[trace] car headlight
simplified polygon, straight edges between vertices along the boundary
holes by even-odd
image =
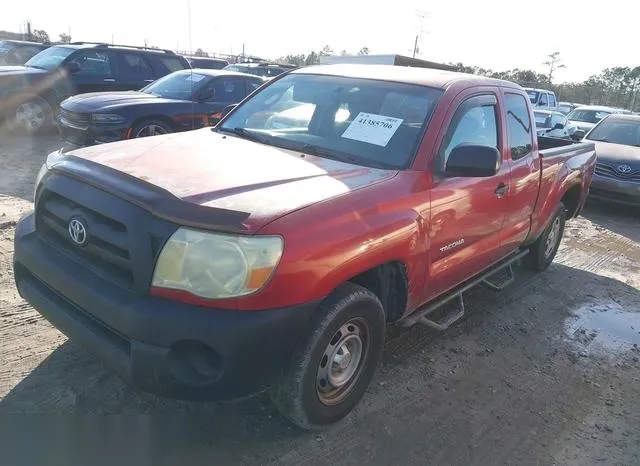
[[[116,114],[105,114],[97,113],[95,114],[91,114],[91,120],[96,123],[123,123],[127,120],[123,116]]]
[[[194,295],[208,299],[218,299],[244,296],[257,291],[265,285],[275,270],[283,251],[283,239],[278,236],[250,236],[228,235],[194,230],[180,227],[170,238],[162,249],[155,268],[152,284],[155,287],[184,290]]]
[[[56,151],[49,154],[40,169],[36,177],[34,188],[34,202],[36,197],[37,191],[41,183],[43,178],[49,170],[50,166],[51,167],[61,160],[65,156],[61,149]]]

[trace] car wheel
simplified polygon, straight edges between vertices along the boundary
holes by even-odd
[[[528,257],[529,266],[537,271],[544,271],[553,261],[559,248],[564,231],[566,220],[566,209],[563,203],[560,202],[551,220],[545,229],[542,234],[530,248],[530,253]]]
[[[168,134],[172,132],[172,130],[170,126],[163,122],[158,120],[145,120],[136,125],[133,130],[131,134],[131,138],[137,138],[153,136],[158,135]]]
[[[52,123],[52,111],[50,106],[45,100],[38,98],[31,98],[16,105],[10,115],[10,119],[9,124],[11,129],[22,133],[33,134],[43,131],[51,127]]]
[[[271,397],[278,410],[293,423],[304,429],[317,430],[339,421],[351,411],[363,396],[375,372],[382,353],[386,328],[384,309],[378,298],[370,291],[358,285],[347,283],[340,287],[323,302],[315,315],[311,334],[294,354],[291,360],[271,390]]]

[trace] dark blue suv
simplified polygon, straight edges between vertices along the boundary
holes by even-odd
[[[185,58],[168,50],[113,45],[109,44],[84,42],[58,45],[46,49],[34,56],[22,66],[0,66],[0,100],[3,104],[0,108],[0,124],[4,123],[11,128],[33,133],[48,127],[52,124],[54,115],[58,110],[58,104],[67,97],[81,93],[109,91],[138,90],[157,79],[177,70],[191,68]]]

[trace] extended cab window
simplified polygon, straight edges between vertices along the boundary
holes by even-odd
[[[438,169],[443,172],[450,153],[455,147],[461,144],[470,144],[498,148],[498,142],[496,112],[496,97],[491,95],[473,97],[462,103],[456,112],[450,124],[438,156]]]
[[[549,106],[554,107],[556,106],[556,100],[554,94],[550,94],[548,95],[549,101]]]
[[[525,156],[531,152],[532,148],[532,132],[530,116],[526,101],[523,96],[518,94],[505,93],[505,103],[507,115],[507,126],[509,137],[509,145],[512,159],[516,160]]]
[[[539,105],[542,106],[548,106],[548,95],[545,93],[541,93],[540,96],[539,101]]]

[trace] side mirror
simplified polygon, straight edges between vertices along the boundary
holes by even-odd
[[[584,130],[578,129],[572,134],[572,138],[576,140],[580,140],[583,139],[586,134],[586,133]]]
[[[67,71],[71,74],[75,74],[79,72],[81,69],[80,65],[76,62],[74,61],[70,61],[72,62],[67,62],[64,66]]]
[[[461,144],[452,149],[446,163],[445,174],[451,177],[489,177],[494,175],[498,172],[501,158],[500,153],[497,148],[470,144]]]
[[[555,130],[561,130],[565,128],[564,124],[560,123],[556,123],[554,127],[552,128]]]
[[[198,101],[203,102],[207,101],[211,99],[215,96],[215,90],[214,88],[210,88],[204,90],[198,94],[197,99]]]

